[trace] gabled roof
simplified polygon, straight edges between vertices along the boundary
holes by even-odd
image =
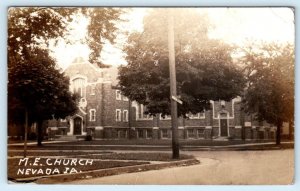
[[[100,76],[104,78],[105,81],[111,81],[114,86],[118,84],[118,79],[117,81],[118,73],[118,67],[116,66],[112,66],[108,68],[100,68],[81,57],[76,57],[70,65],[66,68],[65,68],[64,72],[70,70],[70,69],[74,70],[73,66],[74,67],[78,66],[79,70],[79,72],[88,68],[93,70],[94,72],[99,73]],[[88,75],[87,77],[89,77]]]

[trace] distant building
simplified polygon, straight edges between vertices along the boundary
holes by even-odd
[[[76,58],[72,64],[65,70],[65,74],[70,77],[70,91],[79,93],[81,97],[78,112],[74,115],[61,120],[53,120],[49,121],[47,130],[49,139],[84,139],[88,134],[94,139],[171,139],[171,122],[170,117],[152,116],[144,114],[146,108],[142,105],[135,102],[131,102],[127,97],[123,96],[121,92],[117,87],[118,82],[117,80],[118,70],[116,67],[106,68],[100,68],[80,58]],[[237,97],[229,102],[221,101],[211,101],[212,109],[204,112],[189,116],[190,119],[178,118],[179,138],[186,139],[274,139],[276,128],[264,123],[259,123],[241,111],[241,98]]]

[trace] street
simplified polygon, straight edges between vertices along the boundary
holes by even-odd
[[[121,185],[128,184],[132,184],[136,185],[143,184],[162,184],[171,185],[169,184],[179,185],[184,184],[189,185],[219,185],[238,184],[240,185],[255,184],[259,185],[264,184],[292,184],[294,175],[294,149],[287,149],[289,150],[255,151],[192,151],[180,152],[186,154],[191,154],[195,156],[200,160],[201,164],[192,166],[171,168],[159,170],[155,170],[137,173],[123,174],[112,176],[68,182],[67,184],[117,184]]]

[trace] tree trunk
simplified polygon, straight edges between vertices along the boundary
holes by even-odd
[[[41,120],[42,121],[38,121],[37,124],[37,144],[38,146],[42,146],[43,134],[43,121]]]
[[[133,117],[132,113],[132,111],[131,104],[132,106],[132,101],[128,98],[129,99],[128,104],[128,139],[132,139],[132,115]]]
[[[246,136],[245,121],[245,116],[244,109],[243,111],[241,107],[240,110],[240,124],[242,128],[241,137],[244,142],[246,140]]]
[[[128,98],[129,99],[128,104],[128,128],[130,129],[132,125],[131,122],[132,124],[132,108],[131,107],[132,103],[130,99]]]
[[[25,122],[24,137],[24,159],[27,155],[27,137],[28,131],[27,133],[28,129],[28,110],[26,107],[25,114]]]
[[[281,141],[281,131],[283,122],[280,120],[278,120],[277,123],[276,140],[276,145],[280,145]]]

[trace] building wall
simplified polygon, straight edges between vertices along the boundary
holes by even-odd
[[[118,94],[117,72],[117,68],[100,69],[87,62],[77,59],[65,70],[65,74],[69,76],[71,84],[70,91],[73,87],[72,80],[80,77],[86,80],[84,96],[86,100],[86,106],[80,106],[76,115],[68,117],[66,120],[53,120],[49,121],[49,126],[48,130],[51,138],[58,136],[73,135],[74,122],[74,118],[78,116],[83,119],[82,124],[83,129],[82,135],[90,135],[95,139],[167,139],[171,138],[171,122],[170,118],[163,118],[158,115],[154,116],[142,116],[145,118],[140,118],[138,114],[140,107],[138,103],[129,101],[122,95]],[[274,128],[267,124],[259,123],[253,119],[253,116],[245,114],[241,109],[241,101],[239,97],[228,102],[220,101],[212,101],[210,110],[204,111],[204,115],[197,118],[178,118],[179,134],[179,138],[184,139],[215,139],[220,137],[220,118],[226,116],[228,124],[228,134],[227,138],[234,139],[256,139],[275,138],[272,134]],[[91,121],[91,110],[97,111],[95,121]],[[120,112],[120,116],[117,118],[117,112]],[[127,110],[127,117],[123,115]]]

